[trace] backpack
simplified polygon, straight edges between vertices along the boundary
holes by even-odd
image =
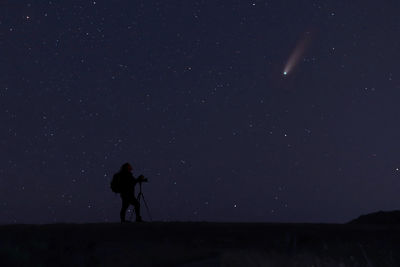
[[[120,173],[115,173],[117,174],[114,174],[110,185],[111,189],[114,193],[120,193],[121,191],[121,177]]]

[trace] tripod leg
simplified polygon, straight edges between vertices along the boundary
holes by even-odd
[[[140,202],[140,198],[142,199],[144,204],[145,204],[146,209],[150,219],[150,221],[152,221],[152,217],[146,201],[143,194],[141,194],[138,196],[139,204]]]

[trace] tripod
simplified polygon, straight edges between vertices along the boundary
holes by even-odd
[[[139,182],[139,192],[137,198],[138,201],[140,206],[141,199],[145,205],[148,215],[150,219],[150,221],[152,221],[152,217],[146,201],[144,197],[144,195],[142,191],[142,182]]]

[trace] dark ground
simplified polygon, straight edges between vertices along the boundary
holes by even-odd
[[[400,266],[400,226],[396,225],[324,224],[279,224],[257,223],[226,223],[155,222],[139,224],[135,223],[122,225],[118,223],[84,224],[20,225],[8,225],[0,226],[0,266],[380,266]]]

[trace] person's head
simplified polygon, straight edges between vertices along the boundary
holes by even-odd
[[[133,168],[132,167],[130,164],[131,163],[124,163],[121,167],[121,171],[123,172],[127,171],[131,172]]]

